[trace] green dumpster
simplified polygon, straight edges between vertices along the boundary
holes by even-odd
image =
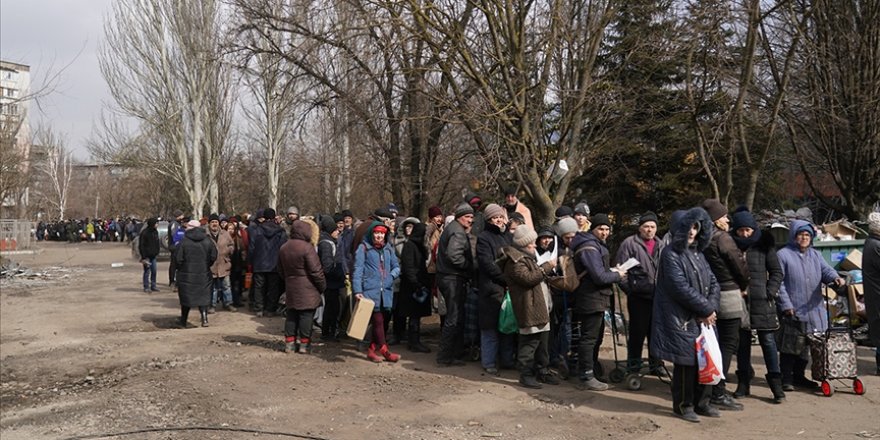
[[[854,249],[862,250],[864,248],[865,240],[848,240],[844,241],[814,241],[813,247],[820,251],[824,259],[835,269],[839,269],[839,263]]]

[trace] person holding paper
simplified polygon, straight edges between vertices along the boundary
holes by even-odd
[[[664,245],[656,236],[658,226],[657,215],[649,211],[640,216],[638,233],[626,238],[620,245],[615,261],[619,266],[632,259],[639,263],[628,271],[627,281],[619,285],[627,295],[627,306],[630,318],[629,335],[627,342],[627,367],[629,371],[640,371],[642,367],[642,352],[646,338],[650,341],[654,292],[660,255]],[[651,355],[649,349],[649,361],[652,373],[665,376],[667,372],[662,366],[662,361]]]
[[[700,422],[699,415],[719,418],[720,412],[709,403],[711,387],[702,385],[698,381],[698,366],[695,342],[701,332],[701,324],[715,326],[720,296],[720,287],[702,252],[709,244],[714,228],[707,212],[701,208],[693,208],[672,217],[678,219],[671,225],[672,241],[661,253],[653,305],[652,337],[649,351],[662,360],[673,362],[674,366],[671,387],[674,413],[683,419],[692,422]]]

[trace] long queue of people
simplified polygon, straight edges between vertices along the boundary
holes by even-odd
[[[137,219],[130,217],[125,218],[117,217],[116,218],[104,219],[99,218],[93,219],[88,218],[46,221],[38,221],[33,231],[36,241],[48,241],[87,242],[91,243],[131,241],[139,232],[143,223]]]
[[[228,217],[215,214],[200,222],[177,212],[167,234],[172,254],[170,281],[178,290],[181,307],[180,325],[186,328],[190,309],[199,308],[202,326],[208,326],[208,315],[219,306],[235,311],[247,298],[256,317],[270,317],[283,310],[286,352],[309,353],[313,339],[313,320],[319,319],[323,342],[339,341],[354,302],[367,297],[374,305],[364,349],[370,362],[397,362],[401,357],[393,348],[404,343],[411,352],[431,353],[421,337],[421,319],[439,313],[442,327],[435,362],[442,367],[456,367],[478,358],[486,374],[498,375],[500,369],[518,369],[520,385],[530,388],[561,384],[560,378],[575,378],[580,389],[599,392],[609,389],[598,353],[605,333],[605,318],[617,286],[626,294],[629,319],[626,368],[630,372],[648,371],[661,376],[668,374],[665,362],[672,363],[671,386],[674,413],[687,421],[700,422],[700,416],[720,417],[719,410],[743,410],[742,399],[752,394],[751,333],[756,331],[766,367],[766,380],[773,403],[784,403],[786,391],[819,387],[805,375],[810,351],[790,352],[777,347],[775,335],[783,319],[800,318],[812,333],[827,329],[821,286],[845,283],[811,245],[817,231],[809,222],[793,221],[789,242],[778,251],[771,234],[762,230],[749,210],[730,213],[717,199],[706,199],[701,206],[673,212],[664,238],[657,237],[660,219],[649,211],[638,217],[638,232],[624,239],[614,254],[608,247],[613,225],[607,214],[591,214],[587,203],[558,208],[554,224],[534,227],[529,209],[508,189],[501,204],[484,204],[480,196],[470,194],[446,216],[440,207],[430,207],[427,220],[402,216],[393,204],[377,209],[361,222],[350,211],[302,218],[294,206],[281,217],[271,207],[250,215]],[[725,377],[736,358],[736,390],[729,391],[724,380],[713,386],[700,385],[695,341],[703,323],[716,329],[722,356],[721,370]],[[142,230],[139,244],[144,265],[144,291],[157,290],[155,258],[160,244],[155,218]],[[866,248],[864,277],[878,283],[880,212],[869,218],[871,250]],[[499,321],[511,309],[517,325],[511,331]]]

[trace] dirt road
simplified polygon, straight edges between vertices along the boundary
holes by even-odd
[[[751,398],[744,399],[745,410],[693,425],[672,417],[669,387],[649,377],[640,391],[632,392],[619,385],[604,393],[579,391],[570,383],[530,391],[517,386],[515,371],[503,371],[499,378],[482,375],[478,363],[456,368],[436,368],[432,354],[415,355],[402,349],[403,360],[396,364],[367,362],[352,340],[315,347],[312,355],[286,354],[281,351],[282,318],[256,318],[246,311],[210,314],[210,328],[174,329],[178,308],[177,295],[166,288],[156,294],[143,294],[140,284],[141,267],[131,257],[127,246],[116,243],[90,244],[47,243],[39,254],[12,258],[25,266],[52,274],[47,281],[3,281],[0,290],[0,435],[4,439],[112,438],[99,435],[156,429],[113,438],[160,439],[311,438],[334,439],[597,439],[601,438],[692,439],[837,439],[880,438],[880,377],[875,376],[873,350],[859,348],[859,364],[868,393],[859,397],[848,391],[850,384],[840,384],[838,393],[829,398],[793,391],[785,404],[772,405],[764,380],[756,380]],[[428,344],[436,348],[437,324],[427,325]],[[602,357],[608,370],[612,357],[609,337]],[[167,262],[160,263],[160,284],[167,280]],[[755,367],[762,365],[760,351],[754,346]],[[124,267],[111,268],[113,262],[124,262]],[[195,427],[207,430],[174,430]]]

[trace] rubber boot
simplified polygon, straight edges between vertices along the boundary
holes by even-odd
[[[411,318],[408,330],[408,348],[410,352],[429,353],[432,351],[420,341],[420,323],[418,318]]]
[[[765,377],[767,381],[771,391],[773,395],[773,402],[778,404],[784,402],[786,398],[782,383],[782,375],[779,373],[768,373]]]
[[[291,336],[287,336],[286,338],[285,336],[285,343],[284,352],[287,353],[293,353],[297,351],[298,345],[296,341],[296,337]]]
[[[201,327],[207,327],[209,326],[208,319],[208,313],[207,309],[200,309],[201,321]]]
[[[376,345],[373,343],[371,343],[367,351],[367,358],[371,361],[376,363],[380,363],[383,362],[383,358],[376,353]]]
[[[392,362],[396,362],[400,359],[400,355],[392,352],[389,349],[387,345],[383,345],[380,349],[380,352],[386,361]]]
[[[186,328],[188,320],[188,317],[190,309],[189,307],[181,307],[181,315],[178,323],[181,328]]]
[[[741,398],[750,395],[750,385],[751,375],[746,372],[741,371],[737,369],[736,374],[738,380],[737,387],[733,394],[733,398]]]

